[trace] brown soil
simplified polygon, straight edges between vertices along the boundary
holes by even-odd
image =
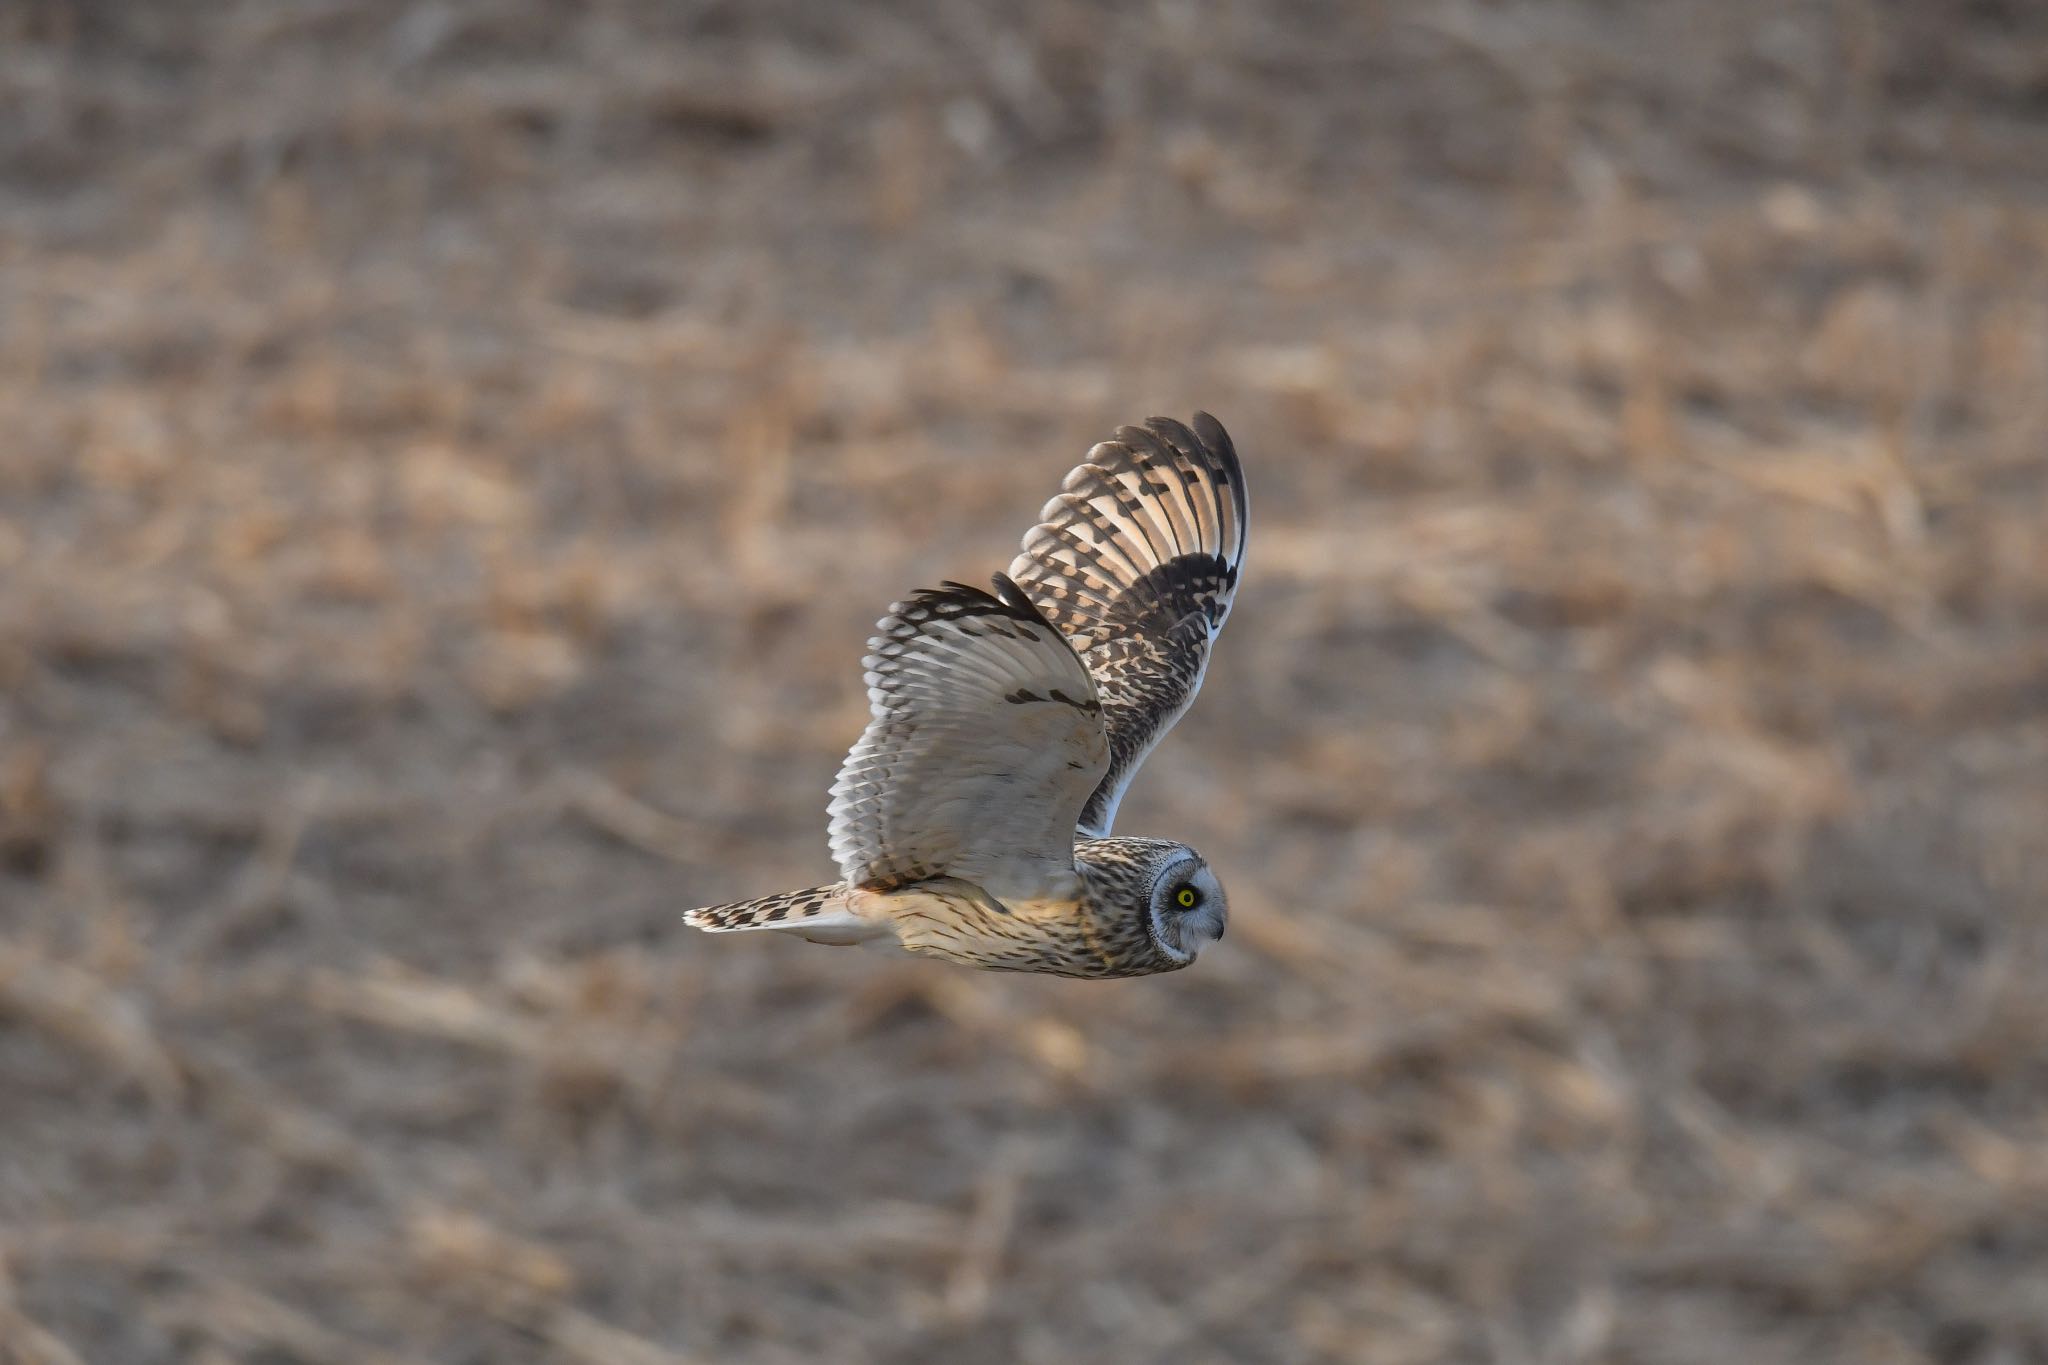
[[[2048,14],[2033,3],[1046,4],[10,0],[0,15],[0,1359],[31,1362],[907,1362],[1588,1362],[1999,1365],[2048,1360]],[[856,664],[870,622],[909,587],[997,570],[1066,467],[1120,421],[1200,407],[1221,415],[1249,459],[1256,516],[1248,579],[1199,706],[1146,769],[1120,824],[1197,844],[1232,888],[1232,935],[1187,974],[1111,985],[984,976],[780,941],[685,934],[682,908],[824,879],[823,793],[865,713]]]

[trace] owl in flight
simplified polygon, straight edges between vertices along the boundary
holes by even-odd
[[[1226,928],[1227,897],[1205,859],[1183,843],[1110,834],[1120,799],[1147,754],[1190,705],[1233,599],[1244,554],[1248,507],[1240,462],[1222,425],[1199,412],[1192,428],[1164,417],[1120,429],[1071,472],[991,592],[955,582],[917,592],[889,609],[863,663],[873,717],[833,784],[828,837],[842,882],[688,913],[685,922],[710,931],[779,930],[826,944],[873,943],[985,969],[1091,977],[1135,976],[1183,969]]]

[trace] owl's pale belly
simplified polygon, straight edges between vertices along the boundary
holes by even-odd
[[[884,893],[861,893],[856,913],[887,921],[904,951],[989,970],[1027,971],[1081,977],[1111,977],[1131,974],[1129,965],[1099,933],[1094,907],[1083,899],[1047,900],[1004,904],[970,883],[935,880]]]

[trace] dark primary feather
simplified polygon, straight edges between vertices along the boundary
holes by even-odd
[[[1228,614],[1244,556],[1248,505],[1241,466],[1228,435],[1214,417],[1198,412],[1193,428],[1163,417],[1119,429],[1114,440],[1095,445],[1041,513],[1041,523],[1028,532],[1009,573],[1073,644],[1095,682],[1110,746],[1110,768],[1086,802],[1078,827],[1088,835],[1108,834],[1123,791],[1148,752],[1186,710],[1200,684],[1213,641]]]

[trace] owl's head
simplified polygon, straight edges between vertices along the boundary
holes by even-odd
[[[1176,965],[1188,965],[1205,944],[1222,939],[1228,921],[1228,902],[1220,882],[1205,860],[1192,850],[1180,846],[1159,864],[1148,894],[1149,932],[1155,947]]]

